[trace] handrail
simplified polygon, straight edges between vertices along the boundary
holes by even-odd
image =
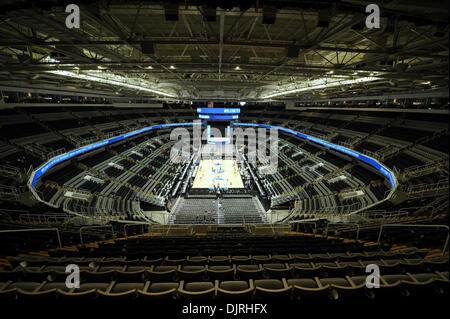
[[[142,228],[142,232],[141,230],[142,234],[144,231],[143,226],[148,224],[144,223],[140,223],[138,224],[132,223],[128,223],[126,224],[125,224],[123,228],[124,236],[126,238],[128,238],[127,232],[126,231],[127,227],[132,226],[136,226],[140,225]]]
[[[115,236],[114,230],[112,225],[94,225],[92,226],[84,226],[80,227],[80,232],[79,230],[80,236],[80,241],[82,245],[84,244],[82,234],[83,229],[92,228],[100,228],[111,227],[111,229],[112,235],[114,240]]]
[[[381,236],[383,229],[383,227],[417,227],[436,228],[443,228],[447,229],[447,236],[442,252],[443,257],[447,249],[449,240],[449,227],[446,225],[439,225],[435,224],[429,225],[420,224],[416,225],[417,224],[412,225],[408,224],[389,224],[385,225],[380,225],[380,230],[378,236],[377,243],[379,244],[381,240]]]
[[[317,231],[317,223],[314,221],[306,221],[298,220],[300,221],[291,220],[289,221],[290,225],[291,223],[293,224],[297,224],[296,226],[296,230],[298,233],[298,224],[302,223],[307,224],[314,224],[314,233],[318,232]]]
[[[348,223],[344,224],[338,223],[328,223],[326,226],[324,234],[326,237],[328,234],[329,225],[340,225],[345,227],[346,226],[355,225],[357,229],[356,232],[356,238],[354,239],[358,240],[359,238],[360,229],[360,225],[357,223]]]
[[[62,248],[61,240],[59,230],[58,228],[34,228],[32,229],[28,229],[10,230],[0,230],[0,233],[16,232],[20,232],[37,231],[46,231],[55,230],[57,235],[58,242],[59,248]]]

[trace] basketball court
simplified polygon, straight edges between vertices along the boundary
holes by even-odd
[[[242,188],[244,187],[238,166],[235,160],[201,160],[194,181],[192,188],[211,188],[215,187],[224,188]]]

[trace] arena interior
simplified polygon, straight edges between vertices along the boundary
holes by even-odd
[[[60,303],[127,301],[165,309],[178,318],[205,318],[213,315],[205,305],[219,305],[213,317],[236,318],[229,310],[237,311],[238,317],[279,318],[286,310],[298,311],[314,304],[315,312],[334,307],[401,305],[403,310],[426,304],[428,309],[436,309],[448,299],[449,123],[448,74],[449,50],[448,1],[369,1],[359,0],[221,1],[69,1],[0,1],[0,299],[5,303],[48,301]]]

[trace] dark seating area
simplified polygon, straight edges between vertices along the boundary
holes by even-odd
[[[413,129],[402,127],[397,127],[393,126],[391,127],[385,128],[379,135],[393,138],[406,141],[413,142],[414,142],[423,137],[428,136],[433,134],[431,133],[426,131],[422,131],[419,129]]]
[[[384,161],[385,164],[389,167],[395,167],[398,169],[403,169],[414,166],[420,166],[425,164],[426,163],[408,154],[404,153],[400,153]]]
[[[448,134],[444,134],[424,144],[426,146],[444,153],[448,153],[449,149],[449,136]]]
[[[156,238],[142,237],[106,244],[99,244],[96,249],[79,247],[76,251],[60,250],[51,250],[48,257],[28,256],[8,257],[9,267],[0,271],[0,299],[27,299],[31,298],[48,299],[154,299],[228,299],[237,296],[240,300],[261,299],[304,300],[310,302],[341,302],[353,300],[381,302],[389,296],[401,297],[406,289],[412,297],[425,295],[438,288],[433,294],[436,298],[444,298],[448,292],[448,257],[425,258],[427,253],[413,248],[398,250],[389,250],[389,246],[370,246],[359,243],[346,243],[341,240],[300,236],[283,236],[278,238],[264,237],[250,238],[246,237],[228,238]],[[366,284],[366,267],[369,263],[377,265],[381,270],[380,289],[367,289]],[[67,264],[76,264],[80,270],[80,288],[67,288],[64,282]]]
[[[9,139],[15,139],[44,133],[48,133],[49,131],[37,123],[33,122],[28,122],[26,123],[19,123],[11,125],[4,125],[0,126],[0,136]]]

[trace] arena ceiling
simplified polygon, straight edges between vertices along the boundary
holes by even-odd
[[[402,0],[380,1],[344,0],[336,1],[184,1],[79,1],[80,13],[80,28],[67,28],[65,6],[52,1],[0,1],[0,86],[15,86],[49,88],[88,89],[124,96],[149,96],[172,99],[227,99],[258,100],[349,96],[370,93],[376,94],[402,91],[439,89],[448,87],[448,2],[444,0]],[[366,16],[365,7],[373,2],[380,6],[380,28],[368,29],[365,25]]]

